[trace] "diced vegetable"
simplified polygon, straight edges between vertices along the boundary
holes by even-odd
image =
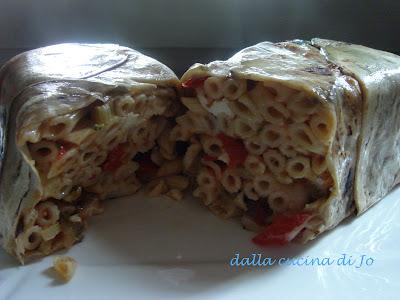
[[[191,78],[183,83],[182,82],[182,87],[187,88],[195,88],[202,87],[204,83],[204,81],[208,78],[206,77],[203,77],[199,78]]]
[[[94,130],[99,131],[103,129],[104,128],[104,124],[94,124]]]
[[[111,172],[116,170],[123,164],[122,160],[126,154],[124,149],[123,148],[122,144],[119,144],[109,152],[107,158],[102,167],[103,170],[107,171],[111,171]]]
[[[276,216],[271,224],[267,226],[263,232],[257,235],[252,239],[254,243],[262,246],[273,245],[284,245],[291,241],[304,227],[306,223],[309,219],[311,215],[308,213],[302,212],[294,214],[287,215],[283,214],[283,215]]]
[[[205,155],[204,155],[202,159],[205,161],[216,161],[217,159],[217,158],[207,154]]]
[[[150,153],[146,153],[142,155],[141,154],[139,158],[135,159],[139,164],[139,168],[136,173],[139,178],[144,178],[142,179],[146,180],[157,177],[156,176],[156,174],[158,170],[158,166],[151,160]]]
[[[233,167],[233,168],[242,164],[243,164],[247,157],[248,153],[242,141],[238,139],[235,139],[224,134],[220,133],[218,137],[221,141],[223,145],[223,149],[226,151],[229,156],[229,167]]]
[[[56,159],[57,157],[57,160],[63,159],[61,158],[66,154],[67,150],[62,144],[61,146],[60,144],[59,149]]]

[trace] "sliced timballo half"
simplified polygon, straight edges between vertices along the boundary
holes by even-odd
[[[0,231],[5,249],[23,262],[26,258],[46,255],[58,249],[68,247],[80,240],[88,217],[101,211],[100,200],[135,193],[143,183],[156,176],[178,171],[182,161],[176,159],[175,144],[166,139],[166,133],[174,124],[174,117],[179,108],[177,93],[179,81],[172,71],[161,63],[134,50],[116,45],[96,44],[62,44],[29,51],[15,57],[2,68],[0,77],[1,87],[1,127]]]
[[[392,54],[360,46],[316,39],[310,42],[296,40],[277,44],[266,42],[244,49],[226,61],[215,61],[206,65],[194,64],[182,77],[183,93],[182,102],[188,111],[177,119],[177,125],[173,132],[178,140],[187,140],[191,142],[184,158],[185,170],[196,177],[197,184],[194,193],[214,212],[222,217],[241,216],[245,226],[261,232],[254,240],[260,244],[285,243],[295,238],[302,241],[310,240],[320,233],[334,227],[345,218],[356,211],[360,213],[385,196],[399,181],[400,141],[399,137],[400,121],[398,117],[400,110],[400,58]]]

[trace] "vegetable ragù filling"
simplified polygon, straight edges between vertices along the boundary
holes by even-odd
[[[336,116],[332,105],[320,103],[312,95],[308,95],[303,91],[290,88],[279,82],[256,82],[243,79],[210,76],[199,80],[195,87],[196,97],[184,97],[182,101],[189,111],[178,119],[175,131],[191,130],[184,136],[200,146],[197,154],[200,159],[196,181],[197,185],[194,194],[201,198],[211,211],[224,218],[240,215],[254,222],[256,226],[264,226],[270,223],[278,216],[289,213],[295,215],[299,213],[306,214],[308,206],[317,201],[324,201],[329,197],[334,183],[329,167],[332,163],[328,155],[336,130]],[[265,207],[253,208],[256,202],[265,202]],[[191,83],[187,82],[184,86],[191,89]],[[221,110],[215,108],[224,106]],[[260,214],[259,209],[265,210]]]

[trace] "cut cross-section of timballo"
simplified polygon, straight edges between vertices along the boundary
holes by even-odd
[[[175,199],[188,185],[187,179],[178,175],[182,170],[173,166],[176,158],[175,142],[169,143],[163,136],[168,137],[169,129],[174,125],[174,121],[168,118],[175,115],[177,107],[176,92],[173,88],[155,87],[145,91],[111,97],[107,103],[95,102],[89,106],[69,114],[59,116],[43,121],[40,125],[27,128],[21,132],[20,144],[28,148],[28,158],[33,160],[39,173],[43,188],[43,197],[24,219],[24,229],[17,238],[17,242],[24,251],[50,252],[79,239],[88,217],[99,212],[99,204],[98,200],[133,194],[152,177],[163,178],[168,184],[160,193],[168,193]],[[92,195],[92,200],[87,200],[88,193]],[[73,229],[69,230],[68,223]],[[154,168],[149,170],[148,165]]]
[[[210,209],[229,218],[228,210],[233,215],[246,214],[247,208],[245,202],[266,199],[272,213],[294,212],[303,210],[307,203],[324,199],[329,196],[333,183],[326,161],[331,159],[327,155],[329,146],[334,138],[336,122],[333,106],[328,104],[322,104],[303,91],[285,86],[284,82],[249,82],[244,79],[211,76],[204,79],[204,84],[195,89],[196,97],[182,99],[182,103],[187,107],[187,112],[178,118],[173,133],[180,132],[175,138],[189,141],[199,150],[194,153],[200,160],[196,178],[197,187],[195,193],[201,197]],[[193,152],[187,152],[184,160],[193,161]],[[237,197],[245,197],[247,201],[233,201]],[[224,107],[215,113],[214,107]],[[230,198],[231,201],[223,201]]]

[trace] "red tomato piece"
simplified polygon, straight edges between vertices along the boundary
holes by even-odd
[[[227,153],[229,157],[229,167],[235,167],[239,165],[243,164],[247,157],[248,153],[242,141],[238,139],[235,139],[224,134],[221,133],[216,136],[221,140],[221,141],[223,145],[223,148]]]
[[[62,144],[61,146],[60,144],[59,149],[56,159],[59,160],[65,155],[67,151],[65,147]]]
[[[105,162],[104,163],[102,167],[104,171],[114,171],[118,169],[122,164],[123,157],[125,156],[125,152],[122,145],[118,145],[110,151]]]
[[[208,161],[216,161],[217,159],[217,158],[207,154],[203,156],[203,160]]]
[[[204,83],[204,81],[208,78],[206,77],[201,77],[199,78],[191,78],[186,81],[183,84],[182,82],[182,87],[187,88],[195,88],[202,87]]]
[[[254,237],[252,240],[254,243],[262,246],[273,245],[284,245],[290,242],[290,235],[293,231],[297,230],[300,232],[299,228],[312,216],[308,213],[302,212],[298,213],[289,215],[282,215],[276,216],[271,224],[266,227],[264,231]]]

